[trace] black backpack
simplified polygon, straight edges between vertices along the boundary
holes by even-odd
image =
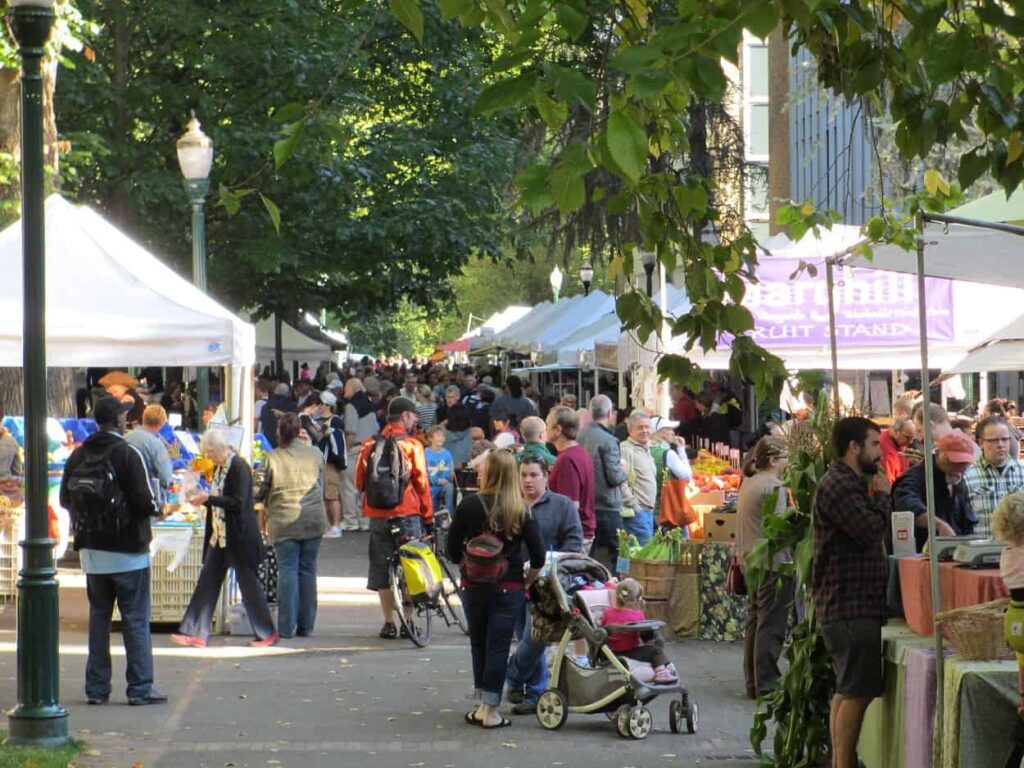
[[[368,458],[364,483],[368,506],[378,509],[394,509],[401,503],[409,482],[409,468],[397,438],[377,435],[374,439],[373,448]]]
[[[318,444],[324,456],[326,462],[341,471],[347,469],[347,448],[342,420],[337,417],[334,417],[324,425],[326,431]]]
[[[117,540],[131,523],[126,500],[111,459],[114,450],[121,445],[115,443],[104,449],[98,450],[87,447],[83,448],[83,458],[74,468],[67,481],[67,489],[70,500],[70,513],[73,531],[76,537],[83,536],[95,541]]]

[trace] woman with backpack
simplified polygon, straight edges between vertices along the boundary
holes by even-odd
[[[464,715],[467,723],[487,729],[506,727],[512,723],[498,712],[505,680],[510,646],[517,619],[523,610],[526,592],[545,563],[545,552],[541,529],[528,510],[521,494],[518,469],[514,456],[508,451],[493,451],[487,456],[483,482],[480,492],[463,500],[457,508],[449,532],[447,558],[460,564],[463,584],[463,604],[469,624],[475,690],[480,700],[478,707]]]

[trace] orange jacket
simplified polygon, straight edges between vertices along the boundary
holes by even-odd
[[[388,424],[380,434],[384,437],[396,437],[409,469],[409,480],[402,502],[394,509],[378,509],[368,505],[365,494],[363,498],[363,515],[372,518],[385,518],[409,516],[419,514],[425,524],[433,524],[433,513],[425,455],[423,444],[407,433],[400,424]],[[375,438],[368,438],[361,446],[356,468],[355,484],[358,490],[364,491],[368,460],[374,448]]]

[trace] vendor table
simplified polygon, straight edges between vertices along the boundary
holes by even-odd
[[[939,582],[941,598],[940,610],[947,610],[975,605],[1008,596],[998,569],[971,569],[949,562],[939,563]],[[933,629],[933,616],[929,559],[923,556],[899,558],[898,565],[902,606],[907,625],[920,635],[931,636]]]
[[[1012,747],[1018,697],[1016,663],[1011,661],[981,662],[965,661],[947,651],[945,681],[945,721],[938,730],[935,723],[935,659],[931,639],[915,635],[903,622],[892,622],[883,629],[885,694],[869,706],[857,751],[867,768],[932,768],[934,734],[939,730],[943,740],[941,768],[1002,768]]]

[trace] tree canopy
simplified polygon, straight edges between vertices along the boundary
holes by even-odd
[[[482,71],[494,56],[489,33],[426,18],[434,46],[421,48],[378,3],[254,1],[245,4],[151,0],[131,4],[79,0],[82,13],[101,27],[89,44],[90,56],[61,75],[57,122],[73,146],[66,163],[64,185],[75,197],[99,206],[148,246],[187,265],[189,214],[173,146],[193,108],[217,147],[207,225],[212,290],[238,307],[254,307],[259,314],[326,308],[344,318],[391,311],[403,300],[425,307],[450,298],[449,280],[472,256],[495,253],[510,225],[506,195],[518,149],[518,126],[513,120],[486,120],[472,114]]]

